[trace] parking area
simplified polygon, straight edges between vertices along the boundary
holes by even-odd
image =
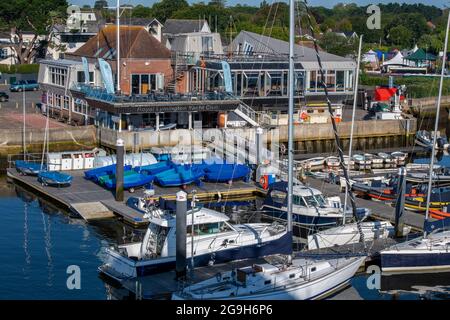
[[[24,92],[9,92],[9,86],[4,85],[0,85],[0,92],[5,92],[9,97],[9,101],[5,102],[0,102],[0,129],[16,129],[23,126],[23,105],[25,100],[26,119],[26,126],[29,128],[45,128],[46,121],[46,117],[42,115],[40,109],[36,108],[36,104],[41,101],[42,91],[26,91],[24,100]],[[68,126],[68,125],[57,121],[53,119],[50,119],[49,126],[51,128]]]

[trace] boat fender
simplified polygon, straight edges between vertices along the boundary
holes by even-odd
[[[260,180],[260,184],[264,190],[267,190],[269,186],[268,180],[268,176],[266,175],[262,175],[264,176],[261,176]]]

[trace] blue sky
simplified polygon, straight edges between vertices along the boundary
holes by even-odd
[[[441,7],[445,5],[450,5],[449,0],[404,0],[400,1],[386,0],[308,0],[309,4],[313,6],[322,6],[331,7],[338,3],[357,3],[361,5],[371,4],[376,3],[388,3],[392,2],[409,3],[422,3],[430,5],[435,5]],[[126,4],[142,4],[147,6],[152,4],[158,0],[121,0],[121,3]],[[92,7],[96,0],[68,0],[69,4],[70,3],[79,5],[90,4]],[[262,0],[248,0],[243,3],[250,5],[258,5]],[[227,0],[227,4],[232,5],[239,3],[243,4],[242,0]],[[283,1],[281,0],[265,0],[269,3],[279,1]],[[115,4],[117,0],[109,0],[110,4],[111,5]],[[199,2],[201,1],[195,0],[187,0],[191,3]],[[207,0],[203,2],[208,2]]]

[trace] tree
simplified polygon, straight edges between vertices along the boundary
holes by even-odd
[[[131,13],[132,17],[141,18],[149,18],[153,17],[153,13],[151,8],[143,6],[144,5],[137,5],[137,6],[133,8]]]
[[[163,23],[168,19],[172,17],[173,13],[174,13],[179,10],[189,8],[189,5],[186,0],[162,0],[161,2],[157,2],[152,6],[152,10],[154,15],[159,21]]]
[[[318,44],[326,51],[340,56],[344,56],[352,54],[356,51],[356,43],[359,41],[348,40],[347,38],[337,34],[333,32],[328,32],[323,35]]]
[[[100,10],[100,11],[104,9],[106,7],[108,7],[108,1],[106,0],[96,0],[94,6],[94,7],[96,10]]]
[[[403,47],[408,47],[411,45],[412,39],[412,32],[407,28],[401,25],[394,27],[389,30],[389,36],[390,42],[394,45],[399,45]]]
[[[10,42],[0,45],[0,47],[9,47],[16,53],[19,64],[27,64],[32,63],[37,54],[46,48],[53,40],[54,25],[65,20],[67,5],[66,0],[17,0],[13,1],[0,1],[0,24],[10,29],[11,33]],[[24,32],[32,32],[31,40],[27,41],[24,38]]]

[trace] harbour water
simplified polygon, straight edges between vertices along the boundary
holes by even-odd
[[[102,250],[111,244],[127,241],[140,237],[140,231],[133,230],[117,221],[111,221],[94,224],[72,217],[42,199],[36,197],[17,186],[7,185],[5,179],[0,179],[0,205],[2,216],[0,250],[4,261],[0,266],[0,299],[107,299],[118,294],[111,294],[111,287],[101,279],[97,271],[102,259]],[[351,284],[353,288],[347,290],[353,294],[340,293],[334,299],[428,299],[450,299],[450,283],[445,281],[429,287],[422,285],[412,290],[382,292],[367,287],[367,274],[356,275]],[[81,274],[81,289],[68,289],[66,282],[69,276],[67,268],[72,265],[80,266]]]

